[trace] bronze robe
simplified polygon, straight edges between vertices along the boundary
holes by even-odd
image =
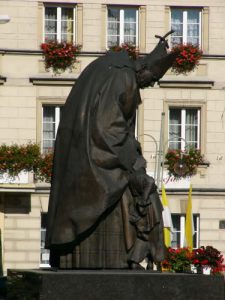
[[[125,52],[117,53],[112,52],[96,60],[87,67],[82,73],[72,89],[64,107],[56,139],[51,190],[49,204],[46,240],[46,246],[51,252],[51,263],[54,267],[59,265],[59,257],[71,256],[70,267],[89,268],[123,268],[128,266],[129,261],[142,259],[149,254],[156,262],[163,258],[162,217],[162,207],[153,182],[146,198],[141,205],[142,211],[138,208],[138,202],[134,199],[141,201],[144,191],[136,191],[135,183],[131,179],[140,167],[146,178],[140,146],[134,135],[136,109],[141,100],[136,80],[135,66]],[[115,230],[121,254],[118,259],[111,257],[108,264],[102,257],[112,248],[113,236],[108,234],[107,230],[113,233],[115,226],[111,224],[119,224]],[[94,259],[86,258],[82,264],[82,253],[92,251],[96,247]],[[82,251],[82,243],[88,242],[92,243]],[[99,230],[101,238],[93,238]],[[110,242],[102,242],[108,235]],[[138,234],[141,230],[145,234]]]

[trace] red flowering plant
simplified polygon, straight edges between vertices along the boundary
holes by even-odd
[[[53,164],[53,151],[50,151],[40,156],[38,165],[36,174],[35,175],[36,179],[42,181],[44,181],[50,183],[51,181],[52,170]]]
[[[207,247],[201,246],[200,248],[196,249],[193,250],[192,263],[192,264],[196,266],[196,268],[200,268],[204,266],[207,266],[212,268],[212,273],[215,274],[220,273],[224,270],[224,266],[223,264],[224,260],[223,256],[220,251],[219,251],[215,248],[211,246],[205,246]]]
[[[192,253],[188,247],[186,247],[175,249],[170,247],[168,248],[167,249],[166,258],[162,263],[162,267],[166,269],[171,272],[191,272],[191,266],[190,268],[192,257]]]
[[[7,173],[11,177],[18,176],[21,171],[28,172],[32,171],[35,175],[35,178],[42,181],[50,182],[51,178],[53,154],[52,150],[45,154],[41,155],[40,149],[39,145],[34,143],[30,143],[26,145],[18,145],[16,144],[12,145],[8,145],[4,144],[0,145],[0,174]]]
[[[165,163],[167,166],[168,171],[170,176],[174,176],[176,179],[183,178],[190,176],[192,176],[196,173],[198,165],[201,164],[206,163],[205,159],[204,158],[199,149],[191,148],[189,150],[169,149],[168,150],[165,156]]]
[[[187,43],[189,44],[181,44],[174,46],[171,50],[172,52],[176,52],[178,56],[177,57],[172,66],[172,72],[173,72],[178,75],[179,74],[183,74],[185,75],[190,72],[195,70],[196,66],[197,67],[202,56],[202,50],[197,46],[191,45],[193,44]]]
[[[67,69],[72,69],[74,63],[76,62],[78,53],[80,52],[81,46],[79,45],[74,45],[71,43],[54,41],[50,41],[41,44],[41,48],[43,51],[43,56],[46,70],[52,69],[55,74],[59,74],[63,72]]]
[[[113,51],[118,52],[123,51],[125,50],[128,54],[131,59],[136,60],[138,58],[139,54],[139,50],[135,45],[128,43],[124,43],[119,46],[114,46],[110,47],[110,51]]]
[[[35,171],[37,167],[38,162],[40,153],[39,146],[36,144],[29,143],[28,145],[16,145],[18,144],[10,145],[2,144],[0,147],[0,173],[4,173],[6,172],[12,177],[18,176],[18,174],[22,171]]]

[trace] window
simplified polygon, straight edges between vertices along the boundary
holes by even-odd
[[[200,108],[184,108],[170,107],[169,110],[169,138],[168,147],[171,149],[179,149],[183,150],[193,148],[200,149]]]
[[[49,262],[49,250],[47,249],[45,249],[45,245],[46,227],[47,217],[47,213],[42,213],[41,216],[41,237],[40,254],[40,267],[50,267]]]
[[[43,152],[46,152],[54,148],[54,144],[60,119],[60,114],[61,116],[63,106],[57,105],[43,105],[42,110],[42,148]]]
[[[75,40],[75,8],[73,7],[48,6],[46,6],[44,10],[44,39],[48,41],[56,41],[74,42]]]
[[[176,8],[172,8],[171,11],[171,27],[175,32],[172,34],[171,39],[171,45],[173,46],[177,44],[184,44],[189,43],[200,46],[201,48],[201,9],[190,8],[186,9]]]
[[[113,7],[108,7],[108,11],[107,34],[107,43],[108,47],[117,46],[115,45],[120,45],[123,43],[129,43],[137,46],[138,44],[138,9],[129,7],[123,8],[114,7],[112,6]]]
[[[172,214],[173,227],[174,227],[173,235],[171,245],[171,247],[175,248],[184,247],[185,245],[185,215],[176,214]],[[199,246],[199,231],[200,233],[199,224],[199,215],[197,214],[193,214],[194,231],[193,240],[193,248],[198,248]]]

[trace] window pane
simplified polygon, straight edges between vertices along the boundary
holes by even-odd
[[[109,36],[108,39],[108,47],[110,47],[114,46],[119,45],[119,36]]]
[[[112,21],[116,22],[115,21],[119,22],[120,18],[120,10],[115,8],[108,8],[108,21]]]
[[[197,45],[199,45],[200,39],[200,28],[201,30],[200,21],[200,10],[198,9],[188,9],[184,8],[186,9],[171,9],[171,28],[175,31],[172,35],[171,38],[171,42],[172,46],[173,46],[180,43],[191,43]],[[186,14],[187,12],[187,23],[186,23],[184,18]]]
[[[108,43],[108,47],[115,46],[113,45],[118,45],[121,43],[130,43],[136,45],[137,43],[137,39],[136,24],[137,20],[136,19],[136,15],[137,9],[131,8],[121,8],[109,7],[108,10],[108,20],[107,29]],[[121,29],[124,28],[124,30]]]
[[[54,122],[55,120],[55,107],[53,106],[44,106],[43,109],[43,114],[44,122]]]
[[[61,39],[62,41],[71,42],[73,41],[73,21],[74,23],[73,9],[69,8],[62,8],[61,31]]]
[[[181,125],[170,125],[169,129],[170,129],[169,135],[170,137],[170,141],[174,141],[179,140],[179,139],[181,136]]]
[[[45,245],[46,227],[47,215],[46,213],[42,213],[41,216],[41,236],[40,253],[40,261],[41,265],[49,266],[49,250],[47,249],[45,249]]]
[[[109,8],[108,11],[108,47],[113,47],[111,46],[119,45],[120,24],[120,10],[118,9],[113,8]]]
[[[136,23],[136,9],[124,9],[124,18],[125,22],[132,22]]]
[[[56,40],[57,32],[57,8],[55,7],[46,7],[45,10],[45,39],[48,40]]]
[[[181,147],[181,109],[170,109],[169,116],[170,116],[169,123],[169,148],[172,149],[180,149]]]
[[[124,9],[124,42],[136,45],[137,41],[136,40],[136,9]]]
[[[124,35],[131,35],[135,36],[136,34],[136,24],[134,23],[125,23],[124,26]]]
[[[183,42],[183,37],[173,37],[175,36],[171,37],[171,45],[172,47],[176,45],[184,43]]]
[[[188,39],[189,38],[193,37],[198,38],[199,36],[199,26],[195,24],[189,24],[187,30]]]
[[[54,150],[54,146],[55,140],[43,140],[43,152],[45,153],[52,150],[53,148]]]
[[[199,45],[199,38],[197,37],[198,38],[194,37],[187,37],[187,43],[190,43],[194,45]]]
[[[43,123],[43,128],[44,134],[47,138],[46,133],[49,133],[54,132],[55,128],[55,123]],[[53,139],[53,136],[52,137]]]
[[[181,109],[170,109],[170,124],[181,124]]]
[[[185,132],[186,148],[191,148],[189,147],[196,148],[197,148],[198,142],[198,110],[196,109],[187,109],[186,112],[186,117]]]
[[[63,106],[51,105],[44,105],[43,108],[43,123],[42,125],[43,129],[42,133],[43,141],[42,139],[43,148],[43,152],[46,152],[50,150],[54,149],[54,145],[56,136],[56,132],[59,124],[59,119],[60,119],[63,108]]]
[[[183,35],[183,24],[173,24],[172,29],[175,31],[172,35],[172,37],[176,37],[176,36],[180,37],[178,36],[182,37]]]
[[[172,216],[173,227],[174,229],[172,237],[171,246],[171,247],[176,248],[180,247],[181,236],[180,221],[180,215],[173,215],[172,213],[171,218]]]
[[[183,11],[179,9],[172,9],[171,12],[171,28],[175,31],[172,35],[171,38],[171,42],[172,46],[183,43]]]
[[[50,20],[56,20],[57,18],[57,8],[55,7],[45,7],[45,19]]]
[[[183,10],[179,9],[172,9],[171,12],[171,20],[173,24],[179,24],[183,23]]]
[[[45,152],[51,150],[49,149],[53,149],[55,137],[55,125],[56,127],[55,120],[55,106],[43,106],[43,151]]]
[[[136,45],[136,37],[134,36],[124,36],[124,43],[128,43],[134,45]]]
[[[185,218],[185,215],[177,214],[172,214],[172,220],[174,229],[173,236],[171,243],[171,247],[176,248],[180,247],[181,245],[181,235],[184,236],[185,234],[185,225],[182,229],[180,226],[182,217],[183,218]],[[197,248],[199,244],[198,237],[199,239],[199,229],[198,225],[199,221],[199,216],[195,214],[193,214],[194,227],[193,244],[193,248]]]
[[[181,145],[183,144],[182,149],[183,151],[185,146],[186,149],[193,148],[198,148],[199,142],[199,130],[198,126],[199,122],[198,118],[198,114],[199,108],[190,108],[186,109],[178,108],[171,108],[169,112],[169,148],[174,149],[181,149]],[[183,110],[183,115],[182,113]]]
[[[193,24],[199,23],[199,10],[187,10],[187,13],[188,23],[195,23]]]
[[[108,33],[109,37],[111,35],[118,35],[119,37],[120,28],[120,24],[116,22],[109,22],[108,25]]]
[[[198,109],[186,109],[186,124],[195,125],[193,124],[197,125],[198,123]]]

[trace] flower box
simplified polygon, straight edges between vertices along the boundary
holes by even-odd
[[[43,43],[40,46],[43,51],[43,57],[46,71],[52,70],[54,74],[60,74],[64,72],[68,69],[72,72],[73,67],[75,62],[76,62],[78,53],[80,52],[81,46],[79,45],[75,45],[71,43],[54,41],[51,41]]]
[[[203,164],[205,165],[209,165],[209,164],[201,153],[199,149],[190,148],[192,149],[182,151],[182,150],[177,149],[177,150],[172,149],[168,149],[168,150],[165,156],[165,164],[169,173],[169,176],[173,176],[175,180],[176,179],[190,177],[196,174],[198,166]]]
[[[202,50],[201,50],[196,46],[189,43],[187,44],[180,44],[173,47],[171,51],[177,53],[177,57],[174,63],[173,63],[171,71],[177,75],[182,74],[186,75],[191,72],[194,71],[199,64],[199,62],[202,56]]]
[[[0,173],[0,184],[26,184],[30,183],[29,180],[29,172],[23,171],[22,171],[17,174],[19,175],[13,176],[8,173],[9,172]]]

